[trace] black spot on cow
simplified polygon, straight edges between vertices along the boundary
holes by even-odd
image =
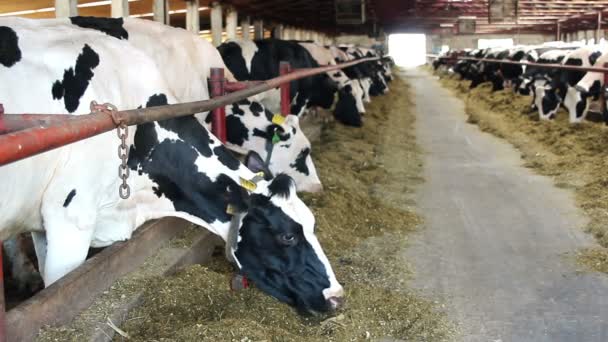
[[[240,165],[240,162],[228,151],[226,147],[222,145],[217,145],[213,150],[214,154],[217,156],[219,161],[228,168],[232,170],[238,170]]]
[[[294,135],[294,137],[297,132],[296,128],[294,127],[292,127],[292,132]]]
[[[224,62],[228,68],[232,73],[237,80],[242,81],[247,80],[251,80],[251,77],[247,68],[245,60],[243,56],[241,47],[237,43],[233,42],[228,42],[222,44],[217,48],[221,55]]]
[[[592,65],[594,65],[597,60],[602,54],[603,53],[599,51],[595,51],[589,55],[589,63]]]
[[[237,102],[240,105],[250,105],[251,103],[252,102],[247,99],[244,99]]]
[[[63,98],[66,110],[70,113],[76,111],[79,106],[81,97],[83,96],[94,74],[92,70],[98,66],[100,61],[99,56],[89,45],[85,44],[75,63],[75,67],[65,70],[62,81],[56,80],[52,87],[52,94],[54,99],[59,100]]]
[[[168,101],[166,95],[161,93],[162,94],[156,94],[149,97],[146,104],[146,107],[153,107],[167,105]]]
[[[308,148],[304,148],[299,154],[294,163],[290,164],[291,167],[296,169],[297,171],[306,175],[309,175],[309,170],[306,164],[306,160],[307,158],[310,154],[310,149]]]
[[[343,75],[339,72],[337,72],[333,74],[333,77],[337,77],[335,78],[340,77]]]
[[[546,91],[545,94],[542,99],[542,105],[543,113],[547,114],[548,113],[557,109],[558,108],[560,103],[561,103],[561,99],[557,96],[555,87]]]
[[[253,115],[257,117],[258,116],[264,111],[264,108],[260,103],[256,102],[252,102],[250,106],[249,107],[250,111],[254,114]]]
[[[123,18],[114,18],[92,17],[70,17],[72,24],[80,27],[100,31],[110,36],[114,37],[118,39],[123,39],[127,40],[129,38],[128,33],[124,28],[124,22]]]
[[[582,97],[580,101],[577,102],[576,107],[576,116],[577,118],[581,118],[586,107],[587,98],[586,97]]]
[[[15,31],[11,27],[2,26],[0,29],[0,64],[6,67],[11,67],[21,60],[22,56],[21,51],[19,47],[19,39]]]
[[[248,128],[244,125],[239,117],[231,115],[226,116],[226,127],[227,141],[235,145],[242,146],[246,140],[248,140],[249,136],[249,132]]]
[[[278,174],[272,181],[268,188],[272,196],[276,196],[275,195],[280,197],[287,198],[290,196],[291,187],[295,187],[295,181],[289,176],[285,174]]]
[[[267,109],[264,112],[265,115],[267,120],[270,122],[272,122],[274,115],[272,112]]]
[[[75,196],[76,194],[76,189],[74,189],[70,191],[65,200],[62,206],[67,208]]]
[[[233,114],[236,115],[240,115],[242,116],[246,113],[241,109],[240,109],[239,105],[235,103],[233,103],[231,109]]]

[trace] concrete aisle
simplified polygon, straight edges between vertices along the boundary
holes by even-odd
[[[417,110],[417,134],[419,143],[425,153],[425,182],[418,191],[416,198],[426,222],[426,229],[414,237],[412,244],[404,253],[413,262],[416,271],[413,285],[432,298],[441,298],[451,318],[460,324],[463,341],[608,341],[608,275],[594,273],[578,273],[576,264],[563,254],[596,243],[580,229],[585,223],[585,219],[575,205],[572,194],[553,185],[551,179],[537,175],[523,167],[518,151],[506,142],[478,130],[476,126],[467,124],[462,102],[440,86],[433,76],[421,70],[409,70],[404,75],[413,88]]]

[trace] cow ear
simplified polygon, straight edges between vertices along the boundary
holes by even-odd
[[[250,151],[245,158],[245,164],[249,170],[255,173],[264,172],[264,179],[268,180],[272,178],[273,176],[271,172],[265,164],[259,154],[254,151]]]

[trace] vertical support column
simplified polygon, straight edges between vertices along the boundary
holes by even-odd
[[[597,15],[597,25],[595,35],[595,44],[598,44],[600,40],[601,36],[601,29],[602,13],[600,10]]]
[[[154,21],[160,22],[168,25],[170,23],[169,16],[170,18],[169,11],[169,0],[153,0],[153,11],[154,15],[153,17]]]
[[[212,132],[222,143],[226,143],[226,120],[225,107],[221,106],[212,111]],[[225,80],[224,77],[224,68],[211,68],[210,79],[210,89],[212,98],[223,96],[225,92],[224,89]]]
[[[290,86],[291,82],[287,82],[280,86],[281,102],[281,115],[285,116],[289,115],[291,111]],[[285,75],[291,72],[291,67],[289,62],[285,61],[280,61],[280,76]]]
[[[221,5],[217,2],[213,2],[211,6],[211,14],[210,12],[211,20],[211,24],[212,42],[214,46],[219,46],[222,41],[222,33],[223,29],[222,18],[222,9]]]
[[[112,0],[111,5],[111,16],[114,18],[128,17],[129,15],[129,4],[128,0]]]
[[[198,34],[200,30],[200,21],[199,4],[199,0],[190,0],[186,2],[186,29],[193,33]]]
[[[227,39],[232,40],[236,40],[237,36],[237,29],[238,15],[236,9],[233,7],[229,7],[226,12],[226,31]]]
[[[559,41],[561,38],[561,26],[559,21],[557,21],[556,26],[556,41]]]
[[[277,24],[273,29],[273,35],[272,33],[273,38],[280,39],[284,39],[284,29],[282,24]]]
[[[55,18],[64,18],[68,17],[77,16],[78,14],[77,0],[55,0]]]
[[[263,20],[259,19],[256,20],[255,19],[253,23],[254,27],[254,39],[258,40],[259,39],[263,39],[264,37],[264,29]]]
[[[242,39],[245,40],[249,40],[251,39],[250,32],[250,20],[249,16],[244,16],[241,20],[242,35]]]

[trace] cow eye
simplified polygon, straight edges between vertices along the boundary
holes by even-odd
[[[279,242],[284,245],[288,246],[292,246],[295,245],[296,241],[296,238],[294,234],[290,233],[284,233],[286,234],[281,234],[279,237]]]

